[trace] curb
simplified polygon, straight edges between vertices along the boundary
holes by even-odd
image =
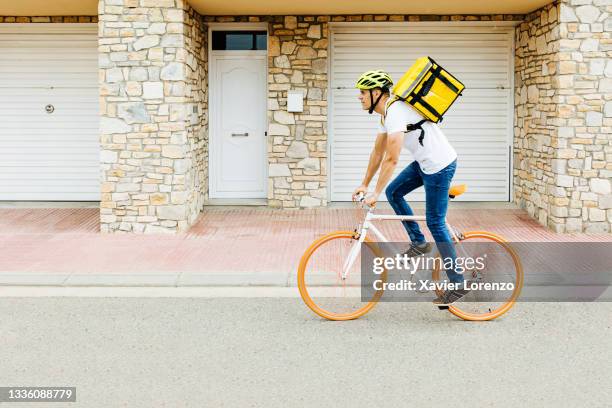
[[[49,286],[72,287],[94,286],[99,287],[241,287],[256,286],[279,287],[296,287],[295,273],[286,272],[184,272],[135,273],[95,274],[63,273],[30,273],[0,272],[0,286]]]

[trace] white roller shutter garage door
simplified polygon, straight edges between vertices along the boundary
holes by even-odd
[[[428,55],[458,77],[466,86],[466,90],[446,114],[441,127],[458,154],[458,168],[453,183],[468,183],[468,192],[459,198],[468,201],[509,201],[510,149],[512,137],[513,106],[512,99],[513,44],[511,28],[465,27],[437,25],[411,25],[399,26],[340,25],[332,27],[331,44],[331,102],[330,111],[331,153],[331,201],[348,201],[353,190],[362,180],[375,137],[378,117],[361,110],[354,84],[359,75],[368,69],[386,69],[396,82],[417,58]],[[412,161],[407,151],[403,150],[396,174]],[[407,196],[409,200],[425,200],[423,188]]]
[[[98,68],[97,35],[97,24],[0,24],[0,200],[96,201],[100,199]]]

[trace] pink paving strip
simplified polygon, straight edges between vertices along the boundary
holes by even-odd
[[[99,234],[98,209],[0,209],[0,273],[23,273],[134,274],[177,273],[294,272],[304,250],[317,237],[337,229],[354,230],[360,212],[352,209],[278,210],[255,208],[225,209],[208,207],[188,233],[173,236],[163,235]],[[521,210],[450,209],[449,222],[462,231],[485,229],[499,234],[510,240],[527,242],[598,241],[612,242],[612,235],[556,234],[543,227]],[[402,225],[396,222],[381,222],[380,227],[389,239],[400,241],[407,240]]]

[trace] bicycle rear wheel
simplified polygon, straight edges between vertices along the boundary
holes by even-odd
[[[465,268],[464,275],[465,279],[474,283],[477,288],[470,291],[465,297],[451,305],[448,310],[453,314],[465,320],[480,321],[494,319],[504,314],[513,306],[521,291],[523,284],[523,270],[519,257],[507,241],[495,234],[483,231],[466,232],[463,240],[456,244],[457,257],[477,259],[484,257],[484,268]],[[440,266],[437,262],[432,272],[432,279],[439,282],[446,273],[441,271]],[[442,294],[438,289],[437,294]]]
[[[379,248],[375,243],[366,238],[365,245],[360,245],[355,233],[350,231],[336,231],[322,237],[313,242],[303,255],[299,263],[297,278],[300,295],[307,306],[318,315],[330,320],[348,320],[355,319],[365,314],[374,307],[382,295],[384,290],[372,291],[363,291],[370,294],[366,300],[362,299],[362,285],[361,260],[361,248],[369,251],[368,256],[382,256]],[[360,251],[355,256],[352,266],[348,268],[346,279],[342,279],[342,272],[351,251]],[[386,270],[379,276],[383,282],[386,278]]]

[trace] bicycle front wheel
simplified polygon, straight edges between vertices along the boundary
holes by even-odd
[[[463,298],[449,306],[449,312],[465,320],[477,321],[492,320],[504,314],[513,306],[521,291],[523,284],[523,272],[522,265],[518,256],[510,244],[501,237],[492,233],[483,231],[465,232],[464,239],[456,244],[457,258],[477,260],[479,259],[483,262],[478,267],[466,268],[463,273],[466,280],[472,284],[473,289]],[[443,273],[438,263],[432,272],[432,280],[437,281],[442,280]],[[436,294],[442,294],[439,289]]]
[[[364,245],[360,245],[355,233],[348,231],[336,231],[320,238],[313,242],[303,255],[298,268],[297,281],[301,297],[307,306],[318,315],[330,320],[349,320],[361,317],[373,308],[383,294],[383,290],[362,291],[363,284],[361,266],[362,256],[361,249],[368,251],[368,256],[382,256],[380,250],[376,244],[367,238]],[[386,270],[379,275],[382,282],[386,279]],[[367,299],[362,299],[365,292]]]

